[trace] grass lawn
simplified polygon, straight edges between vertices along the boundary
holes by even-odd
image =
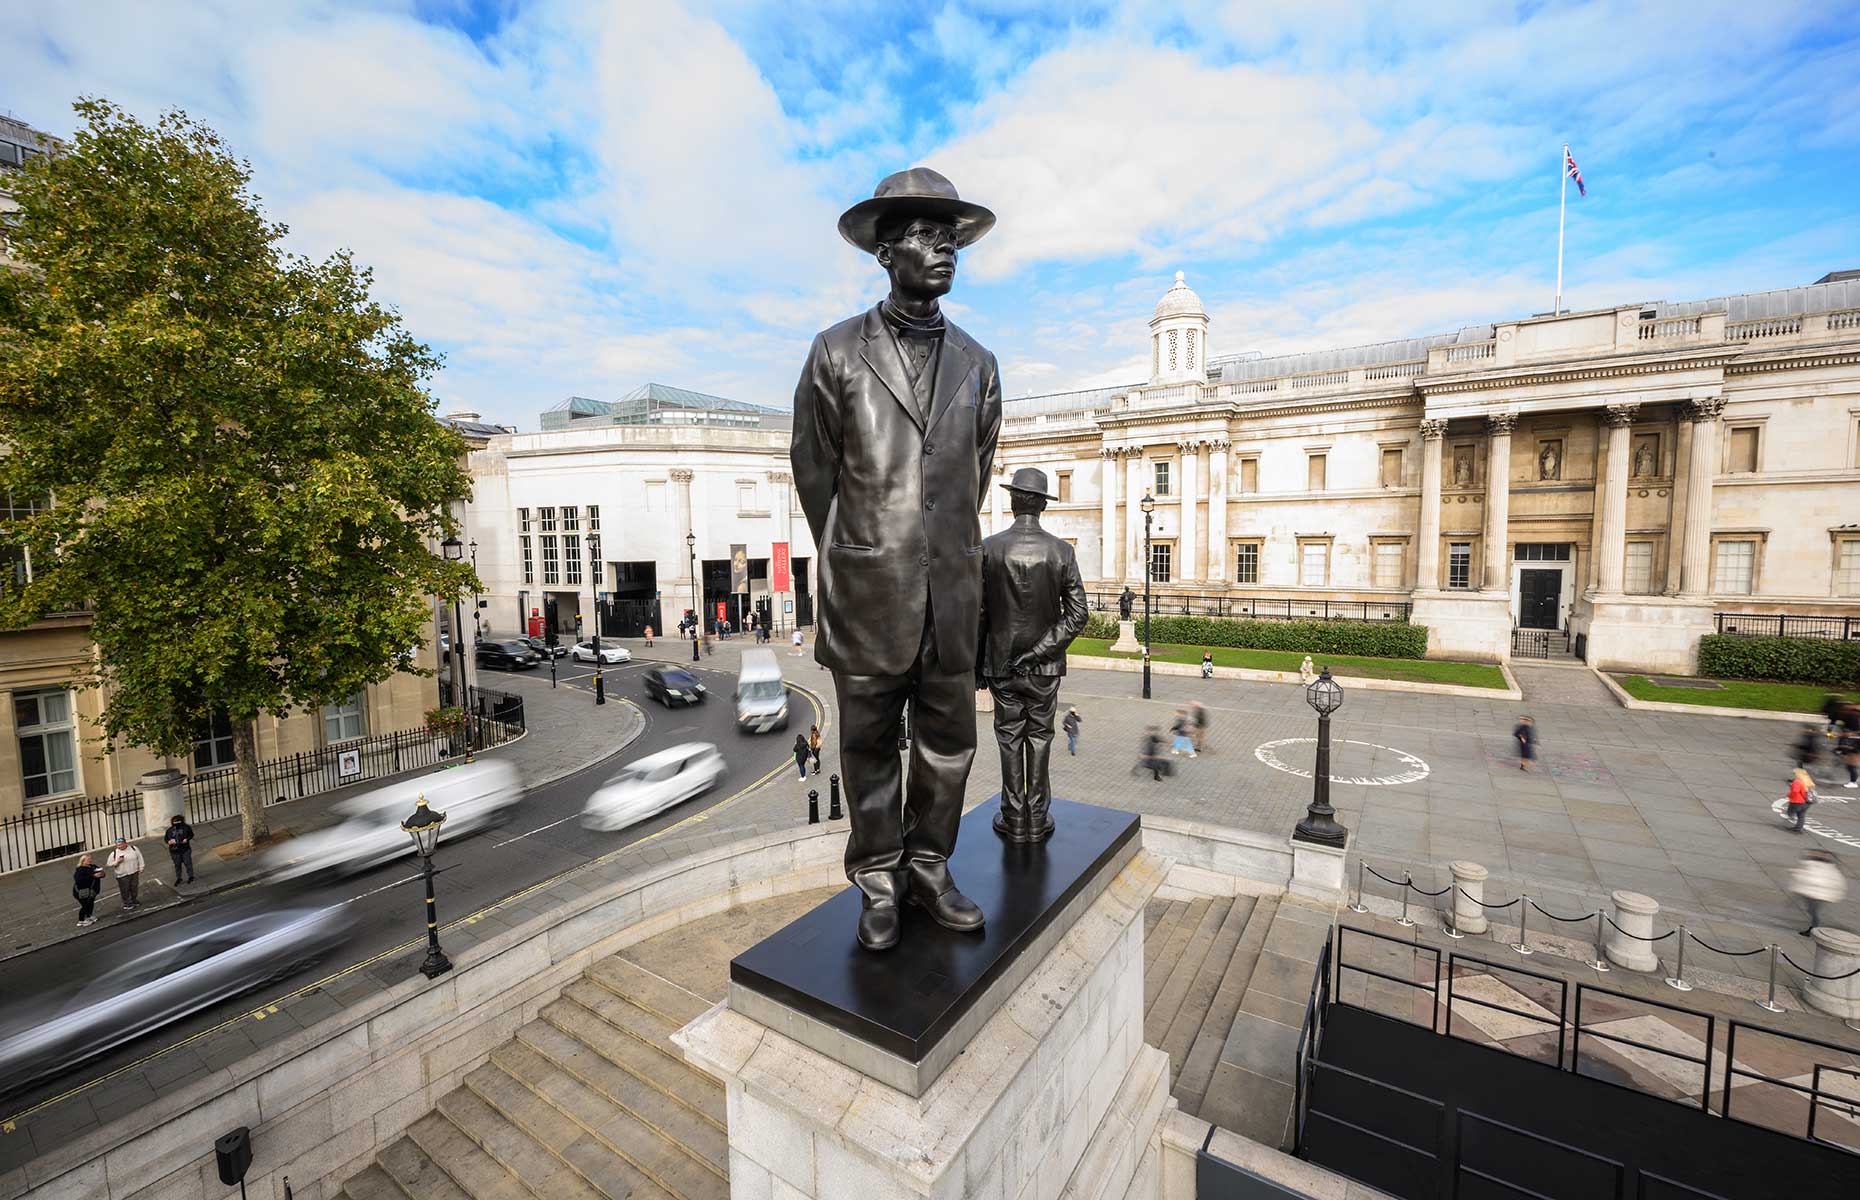
[[[1312,655],[1316,667],[1329,667],[1334,677],[1360,677],[1504,689],[1508,686],[1500,669],[1492,664],[1347,656]],[[1211,649],[1217,666],[1296,672],[1304,656],[1302,652],[1215,647]],[[1200,664],[1203,647],[1157,644],[1152,647],[1153,661]],[[1140,658],[1140,654],[1111,654],[1109,640],[1080,637],[1072,643],[1071,653],[1103,657]]]
[[[1821,685],[1741,680],[1719,680],[1722,689],[1691,688],[1662,686],[1644,675],[1628,674],[1611,674],[1615,681],[1634,698],[1641,700],[1774,711],[1814,713],[1819,711],[1826,696],[1836,689]],[[1848,700],[1860,702],[1860,694],[1846,693]]]

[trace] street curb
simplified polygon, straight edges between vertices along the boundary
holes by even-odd
[[[1509,689],[1471,687],[1458,685],[1396,681],[1353,676],[1339,676],[1353,688],[1501,700],[1523,700],[1523,695],[1515,680],[1502,664],[1497,664],[1511,685]],[[1298,673],[1217,666],[1212,669],[1215,678],[1297,684],[1301,682]],[[1068,654],[1068,664],[1083,669],[1095,669],[1141,673],[1142,660]],[[1151,661],[1151,673],[1180,676],[1200,676],[1201,668],[1195,664]]]
[[[1639,700],[1627,692],[1603,670],[1591,667],[1591,669],[1625,709],[1680,714],[1738,717],[1802,723],[1819,724],[1826,720],[1822,714],[1749,709],[1721,706],[1683,704],[1679,703]]]

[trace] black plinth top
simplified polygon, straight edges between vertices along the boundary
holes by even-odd
[[[1051,801],[1056,833],[1041,846],[1011,845],[990,827],[1000,802],[997,795],[964,816],[950,867],[959,888],[982,908],[987,918],[983,932],[965,934],[944,930],[914,905],[904,905],[901,943],[889,950],[874,953],[858,946],[855,932],[862,901],[851,886],[731,961],[731,981],[915,1064],[921,1063],[988,987],[1120,850],[1139,835],[1139,818],[1130,813],[1057,799]]]

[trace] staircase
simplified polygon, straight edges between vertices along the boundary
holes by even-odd
[[[729,1195],[724,1092],[715,1081],[684,1064],[669,1036],[711,1003],[623,956],[597,962],[479,1067],[341,1190],[346,1200],[723,1200]]]

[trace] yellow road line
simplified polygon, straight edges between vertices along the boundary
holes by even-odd
[[[0,1134],[15,1133],[17,1121],[141,1067],[167,1053],[227,1029],[247,1019],[260,1020],[278,1011],[278,1006],[312,992],[363,969],[424,944],[426,939],[421,935],[294,990],[118,1068],[0,1120]],[[582,872],[604,864],[675,831],[704,822],[714,814],[760,788],[789,768],[785,761],[730,796],[651,835],[520,890],[469,915],[444,924],[442,930],[475,923],[499,909]],[[824,735],[831,725],[822,699],[809,688],[789,682],[788,686],[808,699]]]

